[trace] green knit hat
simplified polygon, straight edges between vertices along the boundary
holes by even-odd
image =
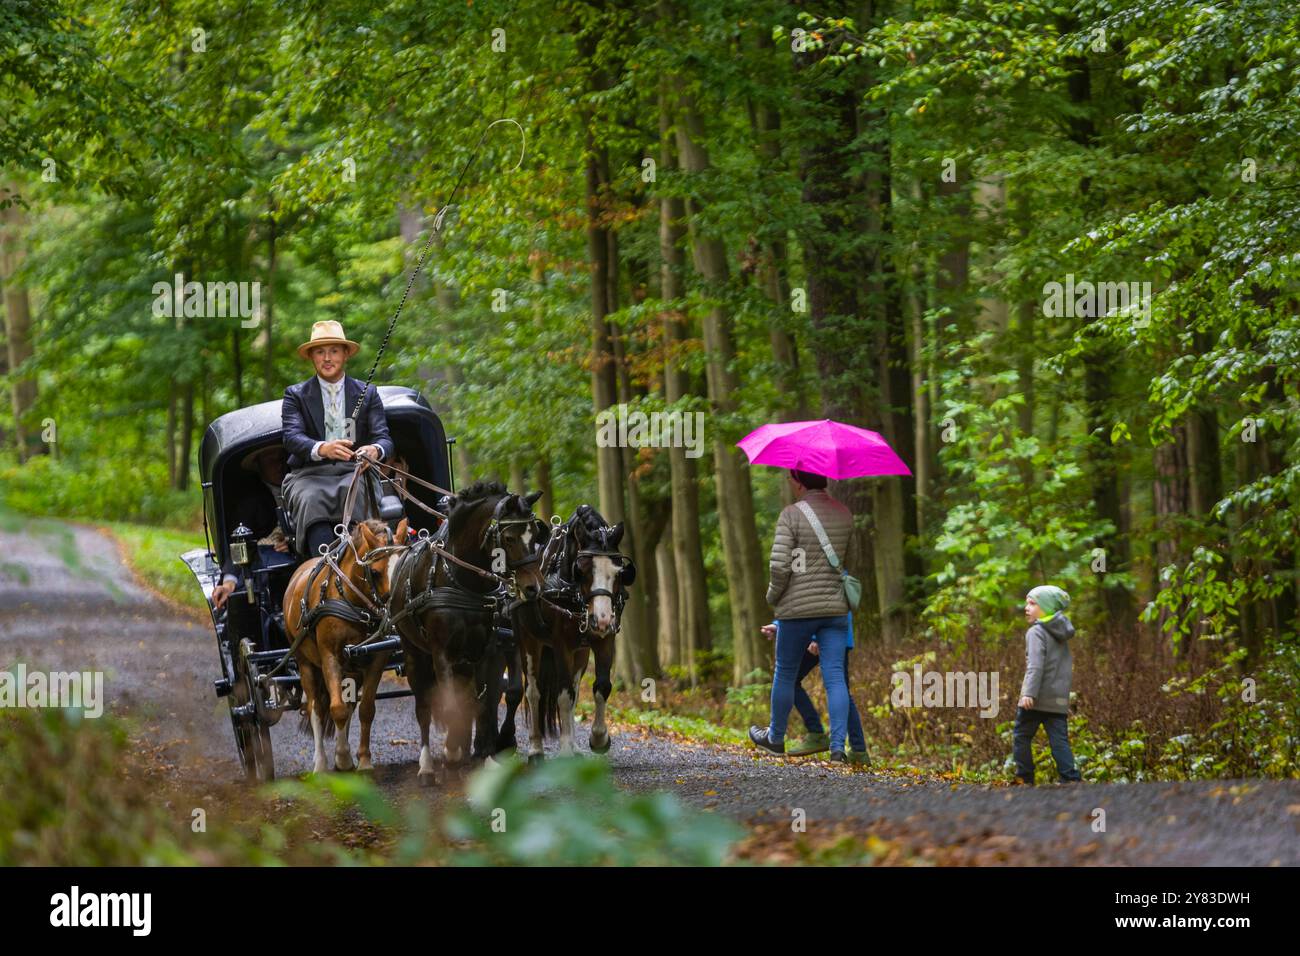
[[[1065,591],[1058,587],[1051,585],[1042,585],[1031,589],[1026,597],[1035,601],[1043,612],[1040,620],[1046,621],[1053,617],[1056,613],[1068,607],[1070,603],[1070,597]]]

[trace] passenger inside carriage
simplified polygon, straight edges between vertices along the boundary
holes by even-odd
[[[289,566],[295,563],[287,538],[277,519],[277,509],[280,504],[280,488],[287,468],[282,446],[272,445],[256,450],[245,456],[239,465],[243,471],[255,473],[258,480],[232,480],[226,490],[226,527],[232,533],[241,523],[257,535],[257,558],[262,567]],[[233,562],[227,547],[227,555],[222,567],[222,580],[214,589],[211,596],[214,607],[220,609],[236,589],[243,584],[243,570]]]

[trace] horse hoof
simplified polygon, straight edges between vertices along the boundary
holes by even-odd
[[[599,754],[605,754],[610,750],[612,739],[607,733],[602,740],[598,740],[594,735],[589,742],[591,752]]]
[[[541,765],[544,761],[544,755],[540,753],[534,753],[529,755],[527,761],[529,765]]]
[[[498,767],[502,765],[495,759],[493,755],[488,755],[484,761],[485,766]]]
[[[418,782],[422,787],[429,788],[437,786],[438,782],[435,772],[422,772],[418,773]]]

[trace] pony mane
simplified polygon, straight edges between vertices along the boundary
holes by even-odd
[[[607,523],[601,514],[589,505],[583,504],[575,512],[575,524],[580,526],[588,538],[597,537],[602,528],[606,527]]]
[[[392,537],[391,529],[382,519],[368,518],[356,522],[350,537],[354,548],[358,551],[362,543],[362,526],[366,527],[370,532],[382,541]]]
[[[499,496],[507,493],[506,487],[498,481],[481,480],[471,484],[457,493],[452,502],[453,506],[475,502],[491,496]]]
[[[499,498],[508,494],[507,489],[499,482],[481,480],[466,487],[452,499],[448,522],[449,526],[449,534],[454,535],[460,531],[465,521],[481,503],[492,498]]]

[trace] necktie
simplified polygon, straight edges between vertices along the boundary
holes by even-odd
[[[342,412],[341,391],[341,383],[326,384],[327,391],[325,417],[326,441],[332,441],[342,439],[347,437],[345,430]]]

